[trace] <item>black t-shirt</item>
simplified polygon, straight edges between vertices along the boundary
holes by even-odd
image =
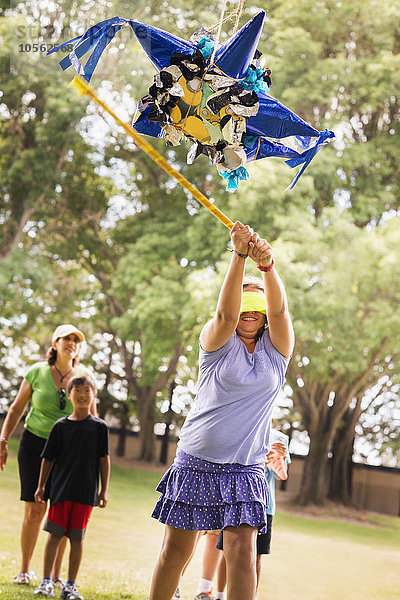
[[[42,457],[54,462],[51,473],[50,492],[50,502],[52,506],[55,502],[71,501],[94,506],[98,504],[99,459],[108,454],[108,429],[106,424],[102,419],[90,415],[83,420],[75,421],[64,417],[57,421],[53,427],[42,453]]]

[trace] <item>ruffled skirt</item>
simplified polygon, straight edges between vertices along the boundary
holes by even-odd
[[[229,526],[237,527],[243,523],[258,528],[262,533],[267,522],[266,509],[269,504],[268,490],[263,465],[220,464],[206,461],[187,454],[179,448],[174,463],[165,473],[157,487],[161,495],[156,504],[152,516],[165,524],[184,530],[219,530]]]

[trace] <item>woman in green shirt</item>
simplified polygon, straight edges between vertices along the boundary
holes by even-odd
[[[75,375],[87,370],[80,366],[78,355],[80,344],[85,338],[82,332],[72,325],[66,324],[57,327],[52,337],[52,343],[47,353],[46,361],[35,363],[24,377],[17,395],[8,412],[0,434],[0,469],[4,470],[8,455],[7,448],[8,439],[15,429],[30,402],[30,409],[25,420],[25,428],[19,448],[18,459],[21,487],[21,500],[25,502],[25,510],[21,533],[22,560],[20,573],[13,579],[14,583],[30,584],[29,567],[40,529],[41,523],[46,511],[46,504],[35,503],[34,495],[38,484],[42,451],[52,427],[57,420],[72,413],[73,409],[72,404],[66,393],[68,381]],[[53,579],[58,580],[65,543],[53,567]],[[95,403],[91,408],[91,413],[96,414]]]

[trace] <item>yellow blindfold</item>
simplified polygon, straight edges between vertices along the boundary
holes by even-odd
[[[261,313],[266,314],[266,300],[264,295],[256,292],[243,292],[241,310],[240,308],[240,313],[247,312],[256,311]]]

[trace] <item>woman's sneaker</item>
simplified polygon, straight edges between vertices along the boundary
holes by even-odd
[[[54,586],[52,580],[47,579],[43,579],[39,585],[34,591],[34,594],[37,595],[48,596],[53,597],[54,595]]]
[[[83,600],[83,596],[80,593],[75,585],[66,583],[62,590],[60,597],[60,599],[65,600]]]
[[[62,589],[65,585],[64,581],[60,578],[58,577],[54,579],[53,580],[53,584],[55,588],[57,588]]]

